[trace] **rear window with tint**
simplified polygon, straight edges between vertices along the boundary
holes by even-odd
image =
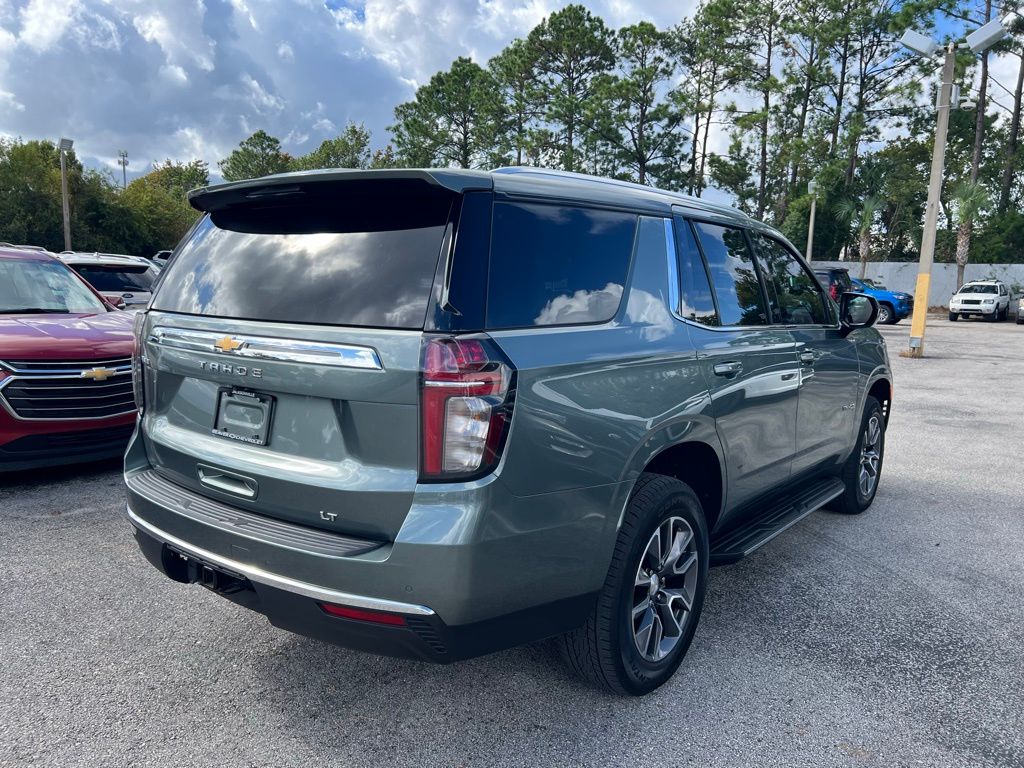
[[[606,322],[615,315],[620,304],[629,268],[637,222],[636,214],[585,208],[512,202],[494,204],[487,311],[487,326],[492,329]]]
[[[71,267],[97,290],[119,292],[130,291],[147,292],[151,291],[157,276],[156,270],[148,266],[109,266],[82,264]]]
[[[203,219],[168,265],[152,305],[154,309],[191,314],[267,321],[397,328],[422,328],[451,203],[448,196],[426,194],[407,197],[391,186],[391,194],[340,195],[314,200],[299,198],[293,203],[244,206],[215,213]]]

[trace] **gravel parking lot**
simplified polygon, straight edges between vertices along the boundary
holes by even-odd
[[[740,564],[712,572],[706,610],[689,656],[671,683],[642,701],[613,698],[583,687],[566,674],[545,643],[446,667],[370,657],[285,633],[201,588],[172,584],[144,562],[131,537],[116,464],[0,479],[0,765],[431,766],[435,765],[894,766],[1023,766],[1024,762],[1024,479],[1019,458],[1024,433],[1024,327],[932,319],[926,361],[902,360],[910,322],[884,329],[897,374],[883,483],[874,508],[856,518],[820,511]]]

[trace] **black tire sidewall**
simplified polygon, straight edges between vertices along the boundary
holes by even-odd
[[[634,694],[646,693],[658,687],[672,676],[682,661],[691,642],[699,622],[705,596],[709,564],[708,532],[700,502],[692,490],[682,482],[667,477],[656,488],[656,502],[640,509],[636,508],[636,497],[630,504],[630,513],[637,514],[637,523],[632,541],[628,545],[628,554],[617,584],[613,612],[617,629],[614,634],[617,656],[620,663],[620,678],[624,689]],[[634,577],[644,550],[656,527],[672,516],[682,517],[692,526],[697,540],[698,564],[699,569],[692,610],[682,636],[674,649],[663,661],[653,663],[643,659],[633,640],[631,615]]]
[[[856,505],[861,511],[870,506],[878,492],[885,458],[885,427],[884,416],[879,402],[871,397],[865,404],[864,415],[860,426],[859,435],[855,451],[852,457],[854,465],[854,488]],[[866,428],[873,414],[879,417],[881,431],[879,442],[879,456],[878,477],[870,495],[866,497],[861,494],[858,479],[860,454],[863,447]]]

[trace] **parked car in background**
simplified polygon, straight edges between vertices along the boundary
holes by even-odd
[[[150,259],[161,268],[165,266],[173,251],[169,250],[162,250],[155,253]]]
[[[1016,324],[1020,325],[1024,323],[1024,295],[1021,295],[1016,298],[1017,304],[1017,311]]]
[[[0,472],[107,458],[121,454],[136,422],[131,382],[132,314],[116,311],[65,264],[47,254],[15,249],[0,249]]]
[[[206,214],[176,252],[149,308],[137,315],[137,387],[141,420],[124,459],[129,517],[146,558],[174,581],[199,584],[266,616],[276,626],[363,650],[446,663],[557,634],[568,665],[586,680],[615,693],[646,694],[670,678],[692,642],[712,565],[736,562],[824,504],[853,515],[869,508],[878,489],[892,398],[890,367],[873,297],[847,292],[832,301],[783,235],[733,209],[640,185],[544,170],[517,168],[489,173],[451,169],[292,173],[193,191],[189,201]]]
[[[814,273],[819,283],[824,287],[831,299],[838,302],[839,299],[844,292],[853,291],[853,284],[848,272],[845,268],[815,268]]]
[[[99,292],[116,305],[123,303],[126,308],[137,308],[146,305],[149,301],[152,289],[159,274],[159,269],[145,258],[126,255],[103,253],[62,253],[58,257],[74,270]]]
[[[879,314],[877,322],[881,324],[894,324],[911,315],[913,311],[913,295],[904,292],[890,291],[871,284],[866,280],[851,278],[854,289],[861,292],[874,297],[879,305]]]
[[[1007,286],[999,280],[977,281],[964,284],[958,291],[951,296],[949,306],[949,321],[955,321],[961,317],[979,316],[991,322],[1003,321],[1007,319],[1009,313],[1010,295]]]

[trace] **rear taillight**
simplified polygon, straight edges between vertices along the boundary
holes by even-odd
[[[493,470],[500,458],[511,421],[514,398],[514,368],[487,337],[426,338],[423,345],[421,380],[421,480],[443,481],[481,476]]]
[[[145,324],[145,313],[140,311],[135,316],[133,322],[132,380],[134,399],[139,415],[143,413],[145,405],[145,351],[143,335]]]

